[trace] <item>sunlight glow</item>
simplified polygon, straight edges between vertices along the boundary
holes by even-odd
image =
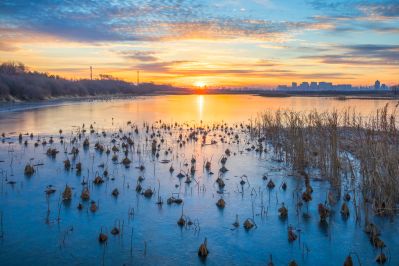
[[[204,101],[204,97],[203,95],[199,95],[197,98],[197,102],[198,108],[199,119],[202,120],[203,118],[203,113]]]
[[[194,84],[194,86],[200,88],[204,88],[207,84],[203,81],[196,81]]]

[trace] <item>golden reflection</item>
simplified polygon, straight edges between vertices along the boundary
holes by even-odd
[[[340,111],[350,107],[364,115],[368,115],[389,102],[391,107],[396,105],[398,101],[390,100],[368,100],[350,99],[342,101],[331,98],[281,97],[263,97],[248,95],[177,95],[142,97],[131,99],[124,99],[109,101],[85,102],[84,101],[71,104],[66,104],[18,112],[0,112],[0,119],[1,131],[8,132],[32,132],[36,134],[57,133],[59,129],[70,130],[75,126],[94,124],[97,129],[107,129],[113,127],[112,122],[122,128],[126,127],[126,120],[136,124],[161,120],[167,122],[199,122],[210,123],[223,121],[228,122],[244,122],[251,118],[256,118],[258,114],[267,110],[290,109],[298,111],[308,111],[316,109],[321,112],[335,109]]]
[[[204,100],[204,96],[202,95],[198,95],[197,97],[197,101],[198,109],[199,119],[202,120],[203,118],[203,114]]]

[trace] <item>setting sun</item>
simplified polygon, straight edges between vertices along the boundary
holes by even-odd
[[[196,81],[194,84],[194,86],[200,88],[204,88],[207,84],[203,81]]]

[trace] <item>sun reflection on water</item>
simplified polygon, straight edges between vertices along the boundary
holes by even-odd
[[[198,109],[199,119],[203,120],[203,116],[204,100],[204,96],[202,95],[198,95],[197,97],[197,101]]]

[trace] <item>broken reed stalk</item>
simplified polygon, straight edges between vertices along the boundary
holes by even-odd
[[[133,254],[133,236],[134,228],[132,227],[131,235],[130,246],[130,255],[132,258]]]
[[[61,210],[62,202],[61,198],[62,200],[62,195],[61,192],[59,197],[58,204],[58,214],[57,221],[59,224],[60,220],[60,216]]]
[[[4,234],[3,221],[3,211],[0,211],[0,239],[3,239],[4,238]]]

